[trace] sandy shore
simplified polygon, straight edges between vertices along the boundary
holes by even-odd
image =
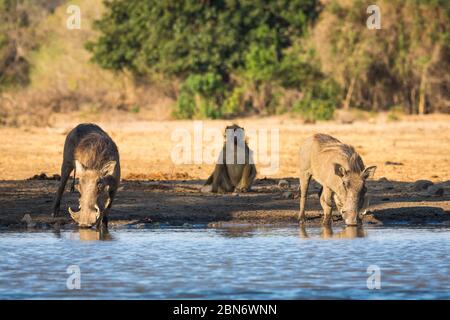
[[[442,115],[408,119],[396,122],[358,122],[348,125],[333,123],[303,124],[300,120],[285,118],[245,119],[235,121],[249,130],[279,129],[279,169],[270,174],[260,174],[265,170],[260,170],[253,192],[237,195],[217,195],[200,193],[199,189],[212,169],[212,165],[198,164],[174,164],[170,156],[176,143],[171,138],[174,131],[181,129],[193,132],[193,121],[142,122],[126,123],[105,123],[100,125],[109,132],[118,145],[121,154],[122,176],[124,180],[111,213],[111,225],[128,224],[150,226],[156,223],[184,224],[203,223],[220,224],[232,222],[245,223],[294,223],[298,208],[298,178],[298,148],[304,138],[318,132],[329,133],[346,143],[353,144],[367,165],[377,165],[378,169],[368,188],[372,198],[369,212],[364,218],[365,223],[405,223],[450,222],[450,117]],[[65,135],[74,124],[67,122],[62,125],[50,128],[0,128],[0,227],[22,227],[26,225],[21,219],[28,213],[39,226],[47,227],[70,223],[66,205],[76,206],[78,193],[66,192],[62,204],[63,214],[57,220],[50,218],[51,204],[59,181],[53,180],[25,180],[43,172],[49,177],[59,173]],[[311,223],[319,223],[320,212],[316,187],[311,189],[308,201],[308,213]],[[231,121],[206,121],[201,123],[204,129],[215,128],[222,130]],[[413,183],[421,179],[431,180],[435,185],[432,189],[419,189]],[[290,185],[289,190],[280,191],[277,186],[279,179],[289,179]],[[250,140],[250,146],[256,150],[255,141]],[[203,150],[209,147],[208,142],[203,142]]]

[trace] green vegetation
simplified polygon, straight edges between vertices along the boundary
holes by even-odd
[[[396,106],[402,106],[405,113],[413,114],[417,113],[421,114],[435,111],[450,112],[450,102],[448,70],[450,70],[450,43],[449,39],[450,13],[450,2],[445,0],[402,0],[378,1],[381,11],[381,30],[369,30],[365,25],[367,14],[365,9],[372,2],[359,0],[350,2],[333,0],[321,13],[321,19],[314,29],[313,45],[317,50],[319,58],[322,62],[323,71],[337,82],[346,92],[341,106],[345,108],[353,106],[367,110],[381,111]]]
[[[179,118],[217,118],[223,115],[222,114],[220,109],[221,103],[220,99],[224,92],[223,81],[219,75],[214,73],[207,73],[203,74],[194,74],[189,76],[182,84],[177,102],[177,107],[174,113],[175,116]]]
[[[172,117],[193,119],[231,117],[252,114],[266,115],[293,112],[310,121],[332,119],[336,108],[357,109],[367,112],[390,111],[387,118],[394,119],[403,114],[421,114],[435,112],[450,112],[450,32],[450,2],[445,0],[382,0],[377,2],[381,10],[381,30],[369,30],[366,25],[368,1],[272,0],[163,1],[149,0],[0,0],[0,115],[3,123],[13,115],[21,118],[33,101],[33,108],[52,113],[79,110],[122,110],[137,115],[148,114],[149,107],[162,103]],[[82,14],[82,30],[75,31],[64,28],[67,4],[79,4]],[[37,119],[49,117],[44,114]]]
[[[187,118],[210,117],[214,118],[243,111],[251,111],[259,113],[274,113],[277,105],[275,92],[283,86],[284,73],[288,74],[296,62],[286,52],[297,38],[301,38],[318,14],[318,2],[314,0],[240,1],[210,1],[206,2],[186,1],[173,2],[132,0],[133,1],[111,1],[106,3],[107,13],[95,24],[101,34],[96,42],[89,43],[87,47],[93,54],[93,60],[104,68],[115,70],[129,70],[136,76],[143,76],[153,73],[160,73],[167,77],[175,77],[183,82],[180,89],[175,116]]]

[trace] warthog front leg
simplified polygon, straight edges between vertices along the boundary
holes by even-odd
[[[71,193],[75,192],[75,188],[76,174],[76,168],[74,168],[73,171],[73,179],[71,187],[70,192],[73,192]]]
[[[74,169],[72,164],[67,163],[63,163],[62,167],[61,168],[61,177],[60,184],[57,191],[53,206],[53,209],[52,216],[55,217],[57,216],[59,212],[61,199],[66,185],[72,171]]]
[[[323,223],[324,225],[328,225],[331,223],[332,213],[332,198],[333,194],[332,190],[326,187],[324,187],[320,198],[320,202],[324,212]]]

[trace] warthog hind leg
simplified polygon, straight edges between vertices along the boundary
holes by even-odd
[[[298,217],[299,223],[301,224],[305,223],[306,219],[305,214],[305,208],[307,193],[311,176],[310,172],[305,172],[301,174],[300,179],[300,209]]]

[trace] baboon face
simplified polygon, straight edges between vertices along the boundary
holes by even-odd
[[[230,126],[227,126],[225,130],[224,137],[226,142],[231,142],[230,139],[233,139],[233,143],[236,145],[240,142],[245,142],[245,133],[244,128],[241,127],[235,124],[234,124]]]

